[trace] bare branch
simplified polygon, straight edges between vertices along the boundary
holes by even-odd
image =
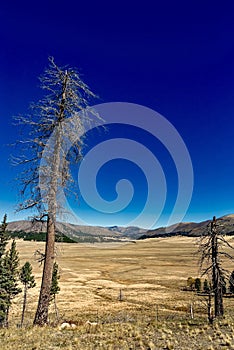
[[[34,253],[34,255],[36,259],[36,260],[40,265],[41,266],[45,259],[45,253],[43,253],[39,250],[36,250]]]

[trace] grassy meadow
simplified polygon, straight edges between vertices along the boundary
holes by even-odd
[[[225,319],[214,322],[213,326],[207,325],[206,308],[206,296],[197,296],[195,292],[183,291],[188,277],[199,277],[199,269],[196,238],[178,237],[152,239],[126,244],[83,244],[56,243],[56,257],[60,270],[60,286],[61,290],[57,298],[60,320],[59,324],[55,325],[55,314],[53,305],[51,305],[49,318],[51,325],[42,328],[32,327],[39,291],[42,268],[35,259],[34,253],[37,249],[43,251],[44,243],[17,241],[17,248],[20,254],[21,265],[28,260],[32,265],[37,284],[36,288],[29,290],[27,311],[25,317],[25,326],[22,330],[16,326],[20,321],[23,293],[14,300],[10,316],[10,328],[0,331],[0,349],[23,349],[27,350],[52,349],[174,349],[234,349],[234,299],[225,297],[224,302],[226,314]],[[61,324],[65,321],[72,323],[74,327],[61,329]],[[191,303],[193,307],[194,319],[190,316]],[[234,268],[227,262],[226,266],[231,272]],[[233,239],[229,237],[230,244]]]

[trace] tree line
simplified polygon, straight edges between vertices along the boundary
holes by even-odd
[[[11,238],[17,238],[22,239],[25,241],[33,241],[46,242],[46,232],[41,231],[39,232],[31,231],[33,232],[26,232],[22,230],[18,230],[20,231],[9,231],[9,234]],[[72,243],[76,243],[76,241],[65,235],[58,232],[55,235],[55,242]]]

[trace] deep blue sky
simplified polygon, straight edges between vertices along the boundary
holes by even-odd
[[[24,2],[5,2],[0,5],[0,43],[1,111],[0,216],[7,212],[11,221],[17,218],[13,213],[18,200],[17,194],[18,184],[13,180],[17,173],[16,169],[11,167],[9,161],[10,154],[15,151],[6,145],[15,141],[19,136],[17,128],[12,126],[12,116],[26,113],[29,103],[38,99],[42,95],[37,77],[42,73],[48,62],[47,57],[53,55],[59,65],[69,64],[78,68],[84,80],[100,98],[100,103],[118,101],[137,103],[153,109],[160,113],[174,125],[182,137],[190,153],[194,170],[194,188],[193,197],[185,221],[195,221],[234,212],[234,163],[233,159],[234,149],[233,135],[234,127],[234,5],[233,1],[217,2],[176,2],[172,1],[160,2],[121,2],[82,2],[68,1],[64,2],[56,1]],[[100,192],[107,200],[111,198],[111,189],[116,181],[122,177],[127,177],[126,168],[137,177],[132,179],[133,185],[140,188],[136,193],[135,201],[124,211],[117,216],[100,216],[82,202],[78,208],[89,224],[101,224],[105,225],[126,224],[126,217],[133,216],[141,209],[144,198],[144,176],[132,163],[127,165],[116,161],[102,169],[107,173],[99,176],[98,181]],[[168,155],[164,157],[165,150],[145,135],[146,146],[153,149],[163,166],[168,184],[167,206],[164,211],[160,224],[165,223],[175,197],[176,175]],[[26,218],[28,213],[17,216]]]

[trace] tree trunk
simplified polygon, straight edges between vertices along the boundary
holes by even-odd
[[[10,305],[8,305],[6,311],[6,313],[4,325],[7,329],[9,325],[9,313]]]
[[[218,277],[217,290],[215,292],[215,317],[218,317],[223,316],[224,312],[223,303],[223,296],[221,282],[220,284],[219,279]]]
[[[213,322],[213,318],[211,306],[212,305],[211,302],[211,292],[209,292],[208,300],[207,304],[208,320],[211,325]]]
[[[22,310],[21,323],[21,329],[23,325],[25,312],[27,299],[27,286],[25,283],[24,290],[24,295],[23,306]]]
[[[50,298],[50,292],[52,280],[53,267],[55,255],[54,257],[55,230],[55,224],[54,219],[48,216],[47,223],[47,233],[46,248],[44,265],[42,281],[37,311],[35,317],[34,321],[34,325],[39,325],[41,326],[47,323],[48,317],[48,313]]]
[[[216,219],[214,216],[212,223],[211,231],[212,233],[212,278],[214,297],[214,305],[215,317],[223,316],[224,312],[223,303],[222,284],[221,277],[221,273],[218,260],[218,243],[217,238],[216,223]]]
[[[61,165],[62,141],[62,123],[64,120],[64,113],[66,98],[66,92],[68,77],[67,71],[64,77],[62,93],[62,98],[59,107],[59,112],[57,120],[58,123],[54,132],[51,138],[52,141],[49,147],[49,157],[47,167],[52,167],[49,170],[49,180],[48,198],[46,198],[48,206],[47,227],[46,249],[42,281],[39,299],[38,306],[34,321],[34,325],[39,325],[41,326],[47,323],[50,298],[50,293],[52,281],[53,268],[55,256],[54,252],[55,248],[55,236],[57,209],[57,196],[58,190],[61,185],[60,169]],[[50,155],[51,151],[53,155]]]

